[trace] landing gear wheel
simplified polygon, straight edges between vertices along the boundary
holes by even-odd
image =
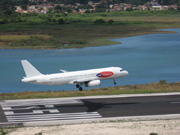
[[[117,84],[115,80],[116,79],[113,79],[114,83],[115,86]]]
[[[80,85],[78,84],[75,86],[78,88],[80,88]]]
[[[84,89],[81,87],[79,87],[79,91],[82,91]]]

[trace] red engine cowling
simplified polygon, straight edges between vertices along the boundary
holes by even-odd
[[[87,87],[91,87],[100,86],[100,80],[94,80],[92,81],[86,82],[85,85]]]

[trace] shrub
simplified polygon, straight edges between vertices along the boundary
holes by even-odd
[[[0,24],[4,24],[8,23],[8,20],[6,19],[2,19],[1,21],[0,19]]]
[[[112,19],[107,22],[110,24],[112,24],[114,21]]]
[[[7,133],[3,131],[2,127],[0,130],[0,135],[6,135]]]
[[[166,80],[160,80],[159,83],[161,85],[166,84]]]
[[[59,20],[58,18],[58,23],[61,24],[65,24],[65,22],[61,17]]]
[[[148,135],[159,135],[156,133],[151,133]]]
[[[72,40],[68,43],[73,44],[85,44],[88,43],[84,40]]]
[[[96,24],[104,24],[106,22],[102,19],[95,19],[97,20],[93,22]]]
[[[37,135],[42,135],[42,132],[38,132],[40,133],[34,134]]]

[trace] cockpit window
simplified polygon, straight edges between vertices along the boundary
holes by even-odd
[[[125,70],[121,69],[120,72]]]

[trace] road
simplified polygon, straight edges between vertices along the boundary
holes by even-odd
[[[103,120],[107,118],[112,118],[116,119],[117,118],[146,116],[175,115],[180,116],[180,92],[175,94],[151,94],[147,95],[119,96],[109,96],[91,97],[67,98],[44,99],[20,100],[9,100],[0,102],[0,124],[21,124],[40,123],[46,125],[47,123],[56,124],[59,122],[62,123],[75,122],[89,120],[89,121],[98,120]]]

